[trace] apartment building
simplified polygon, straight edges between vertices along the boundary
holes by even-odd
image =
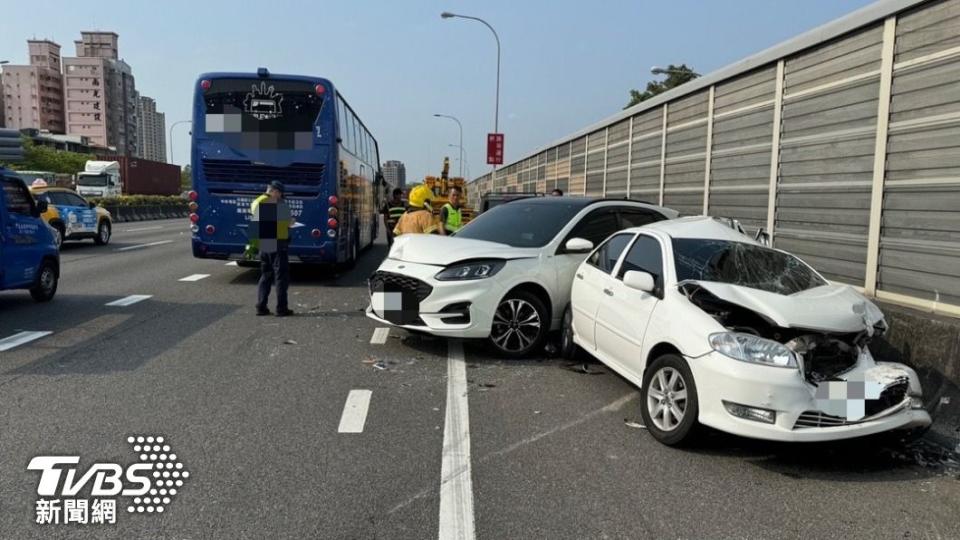
[[[65,133],[64,112],[63,79],[61,73],[60,45],[50,40],[28,40],[29,65],[4,65],[2,75],[2,107],[3,125],[8,128],[19,129],[38,129],[58,133]]]
[[[63,59],[64,72],[63,79],[66,125],[67,134],[88,137],[94,144],[115,148],[120,155],[138,156],[137,102],[135,84],[130,66],[118,56],[118,36],[115,32],[81,32],[81,39],[74,42],[77,56]]]
[[[148,96],[138,95],[137,101],[138,149],[140,158],[166,163],[165,114],[156,110],[156,101]]]

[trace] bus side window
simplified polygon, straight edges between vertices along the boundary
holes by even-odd
[[[346,138],[345,116],[344,111],[343,102],[338,95],[337,100],[337,110],[338,132],[338,138],[340,138],[342,143],[345,144]]]
[[[354,115],[353,119],[354,133],[354,139],[355,143],[354,150],[354,154],[359,157],[361,152],[360,151],[361,147],[360,140],[360,135],[361,127],[356,117]]]
[[[347,149],[351,152],[354,152],[354,143],[355,139],[354,132],[354,124],[352,112],[350,109],[345,107],[346,117],[347,136],[345,138],[347,142],[346,145]]]

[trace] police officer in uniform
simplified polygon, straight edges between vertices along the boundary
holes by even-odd
[[[440,228],[440,234],[445,235],[451,234],[459,230],[462,226],[462,218],[461,189],[455,186],[449,189],[448,196],[448,203],[443,206],[440,211],[440,223],[443,225]]]
[[[381,211],[385,223],[388,246],[393,244],[394,235],[393,231],[399,221],[405,210],[404,203],[402,197],[402,189],[396,187],[392,192],[392,197],[383,207]]]
[[[267,188],[266,193],[256,198],[251,205],[251,212],[257,220],[260,233],[257,237],[260,254],[260,265],[261,273],[258,285],[258,296],[255,313],[259,316],[269,315],[268,302],[271,287],[276,284],[277,302],[276,317],[292,316],[294,312],[288,308],[289,264],[288,254],[290,213],[289,208],[284,201],[284,185],[278,181],[272,181]],[[272,221],[275,221],[275,238],[265,238],[265,231],[273,229]],[[268,204],[274,208],[268,212]],[[258,208],[264,203],[264,208]]]

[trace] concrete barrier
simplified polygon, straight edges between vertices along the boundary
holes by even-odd
[[[111,214],[113,221],[119,223],[126,222],[181,218],[187,218],[189,211],[185,205],[145,205],[141,206],[104,206]]]

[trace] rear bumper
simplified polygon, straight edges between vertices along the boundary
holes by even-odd
[[[337,263],[342,262],[339,258],[336,241],[317,242],[317,245],[306,246],[293,244],[289,246],[288,250],[290,261],[312,264]],[[243,256],[246,246],[245,244],[211,243],[203,242],[195,236],[192,240],[192,248],[194,257],[201,258],[223,260],[244,260]]]

